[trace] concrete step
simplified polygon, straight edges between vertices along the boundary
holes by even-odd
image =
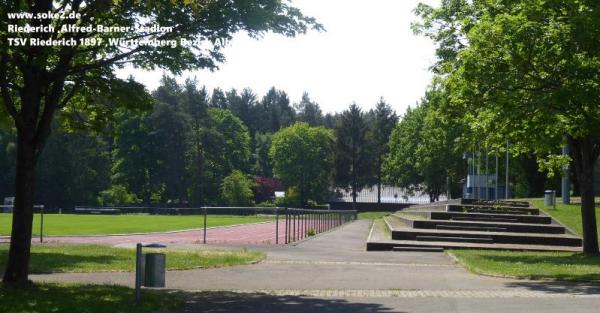
[[[470,226],[446,225],[438,225],[434,228],[440,230],[457,230],[478,231],[493,231],[498,232],[507,231],[507,228],[500,227],[496,227]]]
[[[564,226],[553,224],[539,224],[517,223],[513,221],[496,220],[492,221],[488,220],[481,221],[461,220],[411,220],[402,216],[394,215],[392,216],[413,228],[418,229],[465,230],[484,231],[509,232],[526,233],[559,234],[565,234],[566,230]]]
[[[579,247],[583,244],[581,238],[569,235],[547,234],[523,233],[495,232],[469,231],[436,230],[432,229],[413,229],[405,228],[399,229],[393,228],[391,240],[408,240],[419,241],[418,237],[429,236],[439,237],[439,241],[445,241],[443,237],[458,238],[473,238],[482,239],[491,238],[493,243],[497,243],[518,245],[522,244],[529,245],[545,245],[570,246]]]
[[[441,247],[429,246],[405,246],[397,245],[399,246],[394,246],[392,247],[392,251],[403,252],[443,252],[445,248]]]
[[[502,214],[525,215],[540,215],[540,210],[536,208],[509,207],[505,206],[474,205],[447,205],[446,209],[449,212],[468,212],[479,213]]]
[[[476,217],[455,217],[450,219],[450,220],[463,221],[471,221],[492,222],[503,222],[514,223],[518,223],[518,219],[504,218],[496,218]]]
[[[471,199],[460,199],[460,204],[475,205],[490,205],[494,206],[498,205],[502,206],[521,207],[530,207],[529,203],[525,201],[521,201],[499,200],[491,200]]]
[[[552,224],[552,219],[548,216],[517,215],[505,214],[472,213],[456,212],[431,212],[430,215],[431,220],[448,220],[479,221],[502,222],[507,222],[537,224]]]
[[[416,240],[419,241],[433,241],[440,242],[438,241],[453,242],[460,242],[481,243],[490,243],[490,244],[494,242],[492,238],[488,238],[466,237],[459,237],[443,236],[439,236],[431,235],[429,236],[416,236]]]

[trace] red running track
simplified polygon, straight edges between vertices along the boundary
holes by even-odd
[[[134,243],[150,243],[177,244],[191,243],[198,244],[203,242],[204,231],[201,229],[158,233],[136,234],[112,235],[82,236],[44,236],[44,243],[68,243],[91,244],[107,244],[112,245]],[[276,244],[276,240],[277,222],[267,222],[265,223],[247,224],[209,228],[206,231],[206,244]],[[307,231],[314,228],[318,232],[324,231],[336,225],[326,225],[317,226],[316,220],[294,220],[295,225],[292,224],[292,219],[290,219],[289,231],[290,241],[296,241],[307,237]],[[279,244],[285,244],[286,222],[282,218],[279,222],[278,232]],[[0,242],[8,242],[10,238],[6,236],[0,238]],[[31,241],[35,243],[39,242],[39,237],[34,237]]]

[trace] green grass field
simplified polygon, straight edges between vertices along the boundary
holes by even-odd
[[[119,248],[101,245],[78,245],[34,244],[31,251],[30,273],[76,272],[99,272],[122,271],[133,271],[135,262],[135,249]],[[152,249],[153,252],[162,251],[166,253],[168,270],[180,270],[196,268],[209,268],[250,264],[256,263],[264,259],[264,253],[244,250],[207,250],[187,251],[166,249],[162,250]],[[4,270],[8,252],[8,245],[0,245],[0,270]]]
[[[480,274],[528,279],[546,279],[576,281],[600,281],[600,256],[591,256],[580,253],[566,252],[543,252],[507,251],[460,250],[450,250],[446,252],[453,256],[470,271]],[[528,199],[534,206],[542,209],[554,218],[581,235],[582,229],[580,205],[566,205],[557,203],[556,209],[543,206],[543,199]],[[600,207],[596,207],[596,215],[600,218]],[[600,230],[600,220],[598,226]]]
[[[171,216],[134,214],[128,215],[86,215],[64,214],[44,214],[44,236],[76,235],[99,235],[156,232],[171,231],[198,228],[203,227],[203,217],[199,215],[185,215]],[[264,222],[273,219],[267,216],[248,216],[208,215],[207,220],[207,226],[212,227],[241,224]],[[2,213],[0,217],[0,235],[9,235],[12,224],[12,214]],[[40,215],[36,214],[34,218],[33,234],[39,236],[40,226]]]
[[[0,312],[7,313],[47,313],[70,312],[103,313],[140,313],[163,312],[173,312],[181,308],[184,303],[184,296],[178,292],[167,291],[143,290],[141,304],[134,304],[134,289],[120,286],[100,285],[44,284],[36,284],[25,288],[12,288],[0,285]]]

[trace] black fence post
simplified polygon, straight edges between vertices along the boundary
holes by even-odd
[[[203,221],[204,219],[203,234],[203,243],[206,244],[207,242],[207,207],[204,207],[203,210],[204,216]]]
[[[293,221],[292,230],[292,241],[295,241],[296,239],[296,213],[298,212],[292,212],[292,223]]]
[[[41,206],[41,212],[40,229],[40,243],[43,243],[43,235],[44,217],[44,206]]]
[[[289,233],[288,229],[289,219],[289,215],[288,208],[285,208],[285,241],[284,239],[285,244],[288,244],[288,233]]]
[[[279,242],[279,208],[275,208],[276,222],[275,243],[278,244]]]

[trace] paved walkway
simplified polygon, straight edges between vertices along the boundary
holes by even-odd
[[[501,279],[474,275],[467,272],[442,253],[404,252],[365,252],[365,241],[370,225],[370,221],[358,221],[330,233],[324,234],[295,246],[258,246],[254,248],[267,252],[268,257],[265,262],[255,265],[216,269],[168,272],[167,287],[194,291],[184,312],[350,312],[571,312],[596,312],[600,302],[600,286],[596,284],[577,284]],[[98,274],[58,274],[33,276],[33,280],[54,281],[72,281],[132,285],[134,273],[102,273]],[[181,248],[194,249],[207,249],[201,245],[177,245]]]

